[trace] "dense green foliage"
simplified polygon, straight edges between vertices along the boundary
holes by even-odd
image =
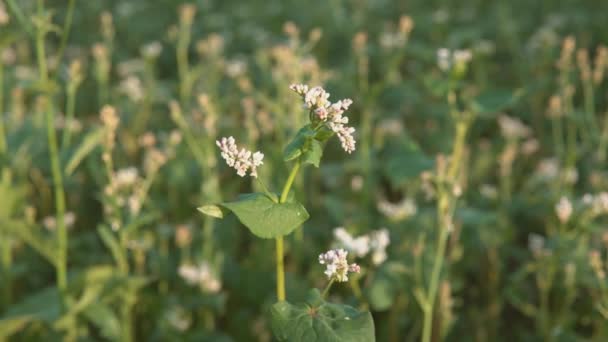
[[[607,1],[446,1],[332,0],[319,2],[272,0],[229,1],[111,0],[0,0],[0,341],[75,340],[174,341],[368,341],[373,330],[378,341],[503,341],[608,341],[608,163],[608,76]],[[349,125],[356,127],[357,150],[347,155],[329,130],[313,128],[314,115],[288,87],[295,82],[324,87],[334,100],[352,98]],[[391,239],[385,249],[369,242],[365,253],[351,249],[349,255],[362,269],[322,298],[317,290],[328,284],[317,256],[326,250],[374,240],[384,231]],[[223,162],[215,141],[233,135],[243,147],[266,154],[257,178],[239,177]],[[275,238],[284,235],[286,302],[276,300]],[[295,160],[303,165],[284,201],[278,199]]]

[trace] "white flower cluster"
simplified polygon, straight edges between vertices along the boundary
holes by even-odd
[[[582,199],[583,203],[591,208],[591,212],[596,216],[608,213],[608,192],[602,192],[596,195],[589,194],[585,194]]]
[[[371,257],[373,265],[378,265],[384,262],[387,258],[386,249],[390,242],[389,232],[385,228],[373,231],[368,234],[354,237],[342,227],[338,227],[334,229],[334,235],[337,245],[353,253],[358,257],[364,257],[371,252]]]
[[[319,255],[319,263],[326,266],[325,274],[327,275],[329,279],[340,282],[344,282],[348,281],[348,272],[359,273],[361,268],[356,264],[348,264],[347,258],[348,252],[343,249],[336,249],[334,250],[330,250],[324,253]]]
[[[555,206],[556,215],[557,215],[561,223],[566,223],[569,219],[572,214],[573,210],[573,207],[571,202],[567,197],[563,196],[562,196],[559,201]]]
[[[257,167],[263,164],[264,154],[258,151],[254,153],[243,148],[239,151],[234,138],[231,136],[227,138],[224,138],[215,142],[220,149],[222,158],[226,161],[227,165],[234,168],[239,176],[244,177],[250,169],[250,176],[257,178]]]
[[[204,261],[198,265],[194,265],[186,264],[180,266],[178,270],[178,274],[190,285],[198,285],[205,291],[211,293],[217,293],[221,288],[221,283],[219,279],[215,276],[209,264]]]
[[[355,149],[356,142],[353,136],[356,128],[348,126],[349,118],[343,115],[353,102],[351,99],[346,99],[340,100],[332,104],[329,100],[330,94],[321,87],[317,86],[309,89],[308,85],[300,84],[292,84],[289,88],[304,98],[304,106],[314,112],[319,119],[327,124],[332,131],[336,133],[341,143],[342,148],[348,153],[352,153]]]
[[[522,121],[517,118],[511,117],[503,114],[499,116],[498,121],[499,126],[502,134],[505,138],[512,139],[525,138],[531,134],[530,128],[525,125]]]
[[[405,197],[401,201],[397,203],[393,203],[383,199],[380,200],[377,205],[378,210],[386,217],[393,221],[401,221],[415,215],[417,211],[417,207],[415,202],[413,199]]]
[[[442,48],[437,51],[437,61],[439,68],[443,71],[447,71],[451,69],[454,65],[459,66],[465,66],[472,58],[472,54],[470,50],[457,50],[451,51],[446,48]]]

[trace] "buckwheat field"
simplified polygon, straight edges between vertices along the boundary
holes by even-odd
[[[0,342],[41,341],[263,341],[317,342],[430,341],[608,341],[608,1],[354,0],[147,1],[143,0],[0,0]]]

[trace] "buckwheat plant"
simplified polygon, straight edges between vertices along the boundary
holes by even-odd
[[[333,103],[329,101],[330,94],[321,87],[312,87],[302,84],[293,84],[289,88],[302,98],[304,108],[308,111],[308,123],[299,130],[283,151],[283,160],[291,165],[291,170],[280,193],[274,193],[257,177],[264,169],[264,153],[260,151],[252,151],[238,143],[233,136],[217,139],[216,144],[225,163],[241,177],[254,177],[260,184],[264,192],[241,194],[235,201],[203,206],[197,209],[204,214],[220,218],[231,212],[255,235],[261,238],[271,238],[276,240],[276,294],[278,301],[271,309],[271,322],[274,334],[281,341],[308,341],[315,336],[320,340],[338,339],[352,341],[374,341],[374,326],[370,312],[360,312],[349,306],[326,303],[325,298],[333,282],[348,282],[348,274],[353,272],[360,273],[360,267],[356,264],[349,264],[346,258],[349,253],[343,249],[331,250],[319,255],[319,263],[326,266],[325,274],[329,281],[322,295],[317,289],[311,290],[306,304],[297,305],[290,304],[286,299],[283,261],[284,257],[284,236],[288,235],[301,225],[309,218],[309,214],[302,204],[297,201],[291,189],[300,168],[309,164],[319,167],[325,143],[335,135],[344,151],[349,154],[356,150],[356,142],[354,136],[355,128],[349,125],[349,118],[344,114],[353,102],[348,98]]]

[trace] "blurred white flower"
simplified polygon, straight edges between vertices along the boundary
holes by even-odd
[[[226,161],[227,165],[234,168],[239,176],[244,177],[250,169],[250,176],[257,178],[257,167],[263,164],[264,154],[258,151],[254,153],[243,148],[239,151],[234,138],[231,136],[227,138],[224,137],[220,140],[216,141],[216,145],[220,148],[222,158]]]
[[[437,50],[437,62],[438,66],[442,71],[446,71],[450,69],[451,65],[450,50],[446,48],[441,48]]]
[[[503,114],[498,117],[498,121],[501,132],[504,137],[508,139],[514,139],[523,138],[529,136],[531,132],[530,129],[517,118],[510,117]]]
[[[166,314],[166,318],[170,325],[180,332],[184,332],[190,327],[192,322],[191,318],[186,310],[185,310],[180,306],[178,306],[173,308]]]
[[[528,237],[528,247],[531,252],[535,255],[539,255],[542,250],[543,250],[545,243],[545,238],[542,236],[537,234],[531,233]]]
[[[481,195],[487,198],[492,199],[496,199],[498,195],[498,191],[496,187],[492,185],[488,184],[482,184],[480,187],[479,191]]]
[[[130,99],[134,102],[138,102],[144,98],[144,92],[141,80],[137,76],[130,75],[120,83],[120,88],[123,93]]]
[[[247,70],[247,64],[244,60],[236,60],[228,61],[225,66],[225,70],[227,75],[232,78],[235,78],[244,74]]]
[[[342,227],[338,227],[334,229],[335,245],[355,254],[356,256],[361,258],[366,256],[371,252],[372,263],[376,265],[382,264],[386,260],[387,256],[386,249],[390,243],[390,239],[388,230],[384,228],[379,230],[373,231],[368,234],[354,237]]]
[[[372,251],[372,262],[376,265],[382,264],[387,258],[386,249],[390,242],[390,238],[389,233],[387,229],[384,228],[370,233],[370,247]]]
[[[348,273],[360,273],[360,267],[356,264],[348,264],[347,258],[348,252],[343,249],[336,249],[334,250],[330,250],[325,253],[319,255],[319,263],[326,266],[325,273],[329,279],[340,282],[344,282],[348,281]]]
[[[114,187],[118,189],[124,188],[128,188],[134,185],[138,179],[139,175],[138,176],[138,171],[136,167],[130,167],[124,168],[119,170],[115,172],[111,182]]]
[[[380,200],[377,205],[378,210],[386,217],[393,221],[401,221],[406,219],[416,214],[417,208],[415,201],[413,199],[405,197],[401,201],[397,203],[393,203],[383,199]]]
[[[185,264],[180,266],[178,270],[178,274],[190,285],[194,286],[196,285],[200,286],[203,290],[207,292],[214,293],[218,292],[221,288],[221,283],[219,279],[214,275],[210,266],[207,262],[203,261],[199,265],[195,265]]]
[[[364,184],[364,180],[362,176],[358,175],[356,175],[351,178],[351,188],[353,191],[358,192],[362,189]]]
[[[10,21],[10,17],[7,11],[3,2],[0,2],[0,26],[4,26],[8,24]]]
[[[566,223],[569,219],[573,211],[572,203],[570,201],[567,197],[563,196],[555,206],[556,215],[557,215],[561,223]]]
[[[161,43],[157,41],[153,41],[145,45],[141,48],[141,53],[145,58],[154,59],[158,57],[161,53],[162,51],[162,47]]]
[[[558,176],[559,172],[559,162],[554,158],[548,158],[540,161],[537,167],[536,171],[537,175],[546,180],[553,180]]]
[[[348,251],[352,252],[358,257],[363,257],[369,253],[370,249],[370,238],[365,235],[355,238],[351,235],[342,227],[338,227],[334,229],[334,236],[338,245],[342,247]]]
[[[57,227],[57,221],[56,217],[52,216],[47,216],[43,218],[42,223],[45,228],[50,231],[54,231]],[[64,221],[65,227],[70,230],[73,226],[76,220],[76,216],[73,212],[69,211],[64,213]]]
[[[466,49],[450,51],[449,49],[445,48],[441,48],[437,50],[437,64],[440,70],[444,71],[448,71],[455,66],[459,68],[464,68],[471,60],[473,56],[471,50]]]

